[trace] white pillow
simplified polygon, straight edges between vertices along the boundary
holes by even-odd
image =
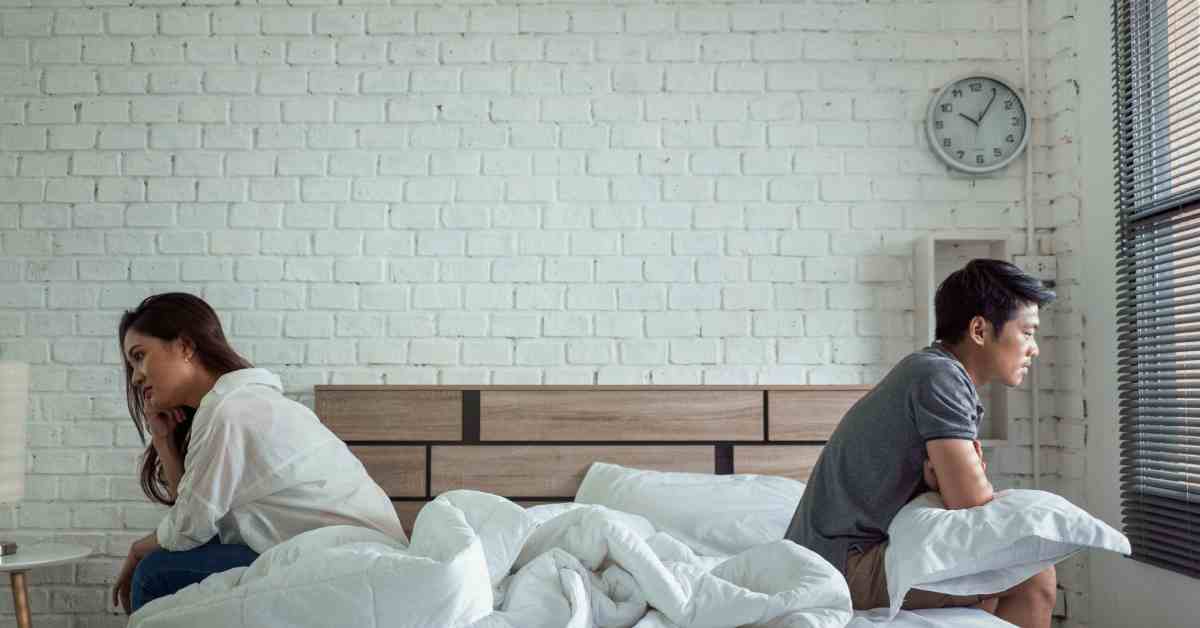
[[[576,494],[576,503],[603,505],[612,509],[643,516],[659,529],[691,547],[698,554],[712,556],[730,556],[758,545],[782,539],[803,493],[804,483],[782,477],[750,474],[722,475],[641,470],[598,462],[592,464]]]
[[[913,588],[955,595],[991,594],[1007,590],[1054,564],[1085,548],[1094,547],[1128,555],[1131,551],[1128,539],[1122,534],[1060,496],[1045,491],[1014,489],[996,492],[992,501],[982,506],[966,509],[946,510],[938,493],[927,493],[918,497],[901,509],[889,526],[890,541],[885,554],[885,566],[891,603],[889,618],[896,615],[907,592]]]

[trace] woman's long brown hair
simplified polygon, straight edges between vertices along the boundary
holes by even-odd
[[[130,330],[168,342],[181,338],[189,340],[194,346],[194,357],[200,365],[218,377],[232,371],[252,367],[251,363],[239,355],[227,341],[216,313],[206,302],[194,295],[175,292],[151,296],[142,301],[136,309],[125,311],[119,323],[119,348],[125,368],[127,402],[132,419],[143,443],[147,443],[143,399],[132,382],[133,368],[124,351],[126,333]],[[145,494],[152,500],[169,506],[175,504],[168,492],[161,461],[151,442],[143,455],[140,471],[140,483]],[[197,409],[185,407],[186,420],[175,427],[171,438],[182,460],[186,460],[193,415]]]

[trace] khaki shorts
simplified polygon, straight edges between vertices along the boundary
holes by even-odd
[[[889,607],[890,601],[884,563],[885,553],[888,543],[884,542],[870,547],[862,552],[851,550],[847,559],[846,576],[852,598],[853,608],[857,610],[869,610],[874,608]],[[968,607],[977,605],[992,596],[973,595],[969,596],[957,596],[915,589],[911,589],[905,597],[902,609],[909,610],[955,607]]]

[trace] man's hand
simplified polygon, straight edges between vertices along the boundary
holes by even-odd
[[[923,474],[926,485],[933,491],[939,491],[939,484],[935,470],[932,461],[927,457],[924,462],[923,467]],[[976,454],[978,457],[981,468],[986,474],[987,464],[983,457],[981,440],[975,439],[973,443]]]
[[[923,467],[924,480],[926,484],[931,490],[936,492],[939,491],[939,485],[935,471],[932,462],[926,457]]]
[[[993,497],[994,490],[984,473],[985,465],[980,457],[981,443],[971,440],[947,438],[930,440],[926,443],[927,457],[938,482],[938,491],[948,509],[972,508],[990,502]]]
[[[987,464],[983,457],[981,440],[975,439],[973,442],[977,456],[978,456],[981,467],[985,474],[987,469]]]

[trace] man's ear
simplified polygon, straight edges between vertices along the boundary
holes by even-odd
[[[991,323],[985,318],[978,315],[972,318],[968,326],[967,335],[969,340],[978,346],[982,346],[987,339],[987,334],[991,327]]]

